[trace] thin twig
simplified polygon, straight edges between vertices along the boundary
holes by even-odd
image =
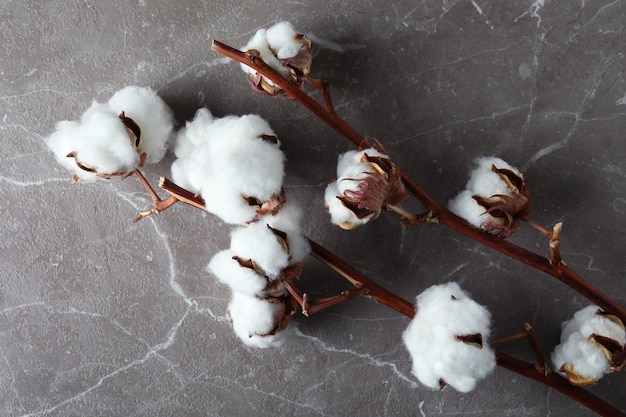
[[[133,224],[144,218],[161,212],[170,207],[174,204],[180,200],[173,196],[165,200],[160,199],[152,187],[143,175],[139,169],[135,169],[133,173],[140,181],[151,197],[154,208],[140,212],[138,216],[133,219]]]
[[[408,317],[412,318],[415,314],[415,309],[413,305],[407,301],[393,293],[387,290],[354,268],[336,255],[314,241],[308,238],[311,249],[311,255],[338,273],[358,288],[362,287],[368,289],[367,295],[374,299],[403,314]]]

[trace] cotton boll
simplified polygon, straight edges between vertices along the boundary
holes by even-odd
[[[325,191],[325,205],[331,216],[331,222],[346,230],[350,230],[371,220],[377,218],[383,208],[390,205],[395,205],[407,197],[399,170],[389,159],[387,155],[373,148],[360,151],[349,151],[339,157],[337,167],[337,179],[328,186]]]
[[[213,257],[208,266],[208,270],[214,274],[221,282],[227,285],[235,292],[252,297],[260,295],[268,284],[266,277],[260,275],[253,269],[241,266],[237,260],[232,258],[236,255],[231,250],[226,250],[218,253]]]
[[[92,180],[102,175],[133,172],[139,162],[139,156],[132,145],[128,133],[117,115],[103,108],[95,103],[79,121],[63,121],[57,124],[55,132],[46,139],[46,143],[53,152],[60,163],[78,177],[84,180]]]
[[[267,277],[273,280],[277,279],[281,270],[289,265],[289,255],[274,232],[267,225],[264,221],[259,221],[246,227],[242,227],[233,232],[231,236],[231,249],[234,254],[244,259],[251,259],[260,267]]]
[[[233,293],[231,301],[228,307],[228,312],[229,316],[232,321],[233,328],[236,334],[245,344],[253,347],[264,348],[278,346],[283,343],[286,337],[286,332],[276,332],[280,319],[285,313],[285,307],[283,303],[279,302],[271,302],[257,298],[238,293]]]
[[[552,354],[552,360],[557,370],[560,370],[566,363],[572,365],[574,371],[582,377],[587,380],[586,383],[577,383],[577,385],[583,385],[597,381],[603,376],[609,372],[610,368],[609,362],[599,346],[594,342],[580,333],[575,333],[566,338],[561,340],[561,344],[557,345]]]
[[[260,58],[282,76],[301,87],[306,77],[309,73],[313,55],[311,41],[302,34],[297,33],[289,22],[281,22],[267,29],[263,28],[258,30],[250,41],[243,47],[242,51],[255,50]],[[286,94],[281,88],[269,79],[260,75],[253,69],[241,63],[241,69],[247,73],[250,85],[258,92],[273,96]]]
[[[495,157],[483,157],[475,160],[476,167],[471,173],[466,188],[475,194],[487,198],[497,194],[512,195],[512,191],[498,174],[492,171],[492,164],[498,168],[510,170],[521,176],[521,173],[502,159]]]
[[[162,159],[173,131],[173,113],[152,89],[132,86],[119,91],[106,103],[93,102],[77,122],[64,121],[58,124],[56,130],[46,141],[62,165],[74,172],[77,178],[86,179],[116,175],[128,175],[143,162],[154,163]],[[138,140],[135,136],[136,130],[132,128],[136,124],[141,132]],[[146,153],[145,160],[140,158],[141,153]]]
[[[586,385],[597,381],[604,375],[610,372],[610,361],[607,356],[614,352],[606,352],[601,345],[592,339],[592,335],[602,336],[613,340],[620,346],[626,345],[626,332],[622,323],[618,319],[598,313],[600,307],[591,305],[575,313],[572,319],[562,324],[561,342],[555,349],[552,355],[552,360],[556,368],[562,371],[574,385]]]
[[[504,238],[508,237],[518,229],[518,219],[524,219],[530,214],[531,203],[522,174],[518,170],[499,158],[493,157],[483,157],[475,160],[476,167],[472,170],[466,188],[448,203],[448,208],[454,213],[463,218],[471,224]]]
[[[141,143],[139,147],[139,153],[146,152],[146,163],[152,164],[160,161],[164,156],[172,141],[174,130],[174,117],[172,111],[154,90],[146,87],[130,86],[115,93],[108,102],[111,109],[117,114],[124,112],[126,117],[133,119],[141,129]]]
[[[252,221],[263,203],[281,195],[284,172],[284,155],[280,149],[280,145],[268,123],[257,115],[232,116],[216,119],[205,109],[200,109],[192,120],[179,133],[175,153],[178,158],[172,167],[173,180],[193,192],[199,192],[205,201],[207,211],[215,214],[227,223],[240,224]]]
[[[213,161],[215,173],[221,178],[221,182],[228,184],[246,196],[253,196],[263,201],[268,200],[272,195],[280,192],[284,175],[284,155],[278,145],[262,140],[261,135],[275,136],[273,131],[265,120],[256,115],[248,115],[237,118],[231,118],[217,121],[216,125],[223,122],[224,126],[218,126],[226,132],[213,142],[212,153],[216,156]]]
[[[374,217],[376,213],[372,213],[362,218],[357,217],[354,212],[347,208],[338,197],[340,197],[344,194],[338,189],[337,181],[333,181],[326,187],[324,197],[325,203],[325,207],[331,216],[331,223],[335,224],[344,229],[349,230],[364,224],[368,222]]]
[[[486,341],[490,333],[491,317],[487,310],[469,298],[455,282],[431,287],[418,296],[416,302],[416,315],[403,335],[404,342],[413,360],[413,372],[422,383],[432,388],[439,388],[441,380],[462,392],[467,392],[473,389],[477,381],[490,373],[496,365],[495,354]],[[458,340],[462,336],[475,336],[480,335],[481,347]]]

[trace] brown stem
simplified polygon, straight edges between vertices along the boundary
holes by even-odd
[[[550,239],[552,235],[550,231],[535,221],[528,218],[521,219],[530,226],[546,236]]]
[[[536,363],[535,365],[538,371],[545,374],[550,371],[546,361],[543,355],[537,338],[532,327],[529,323],[525,323],[524,328],[525,332],[528,336],[529,345],[530,344],[536,359]]]
[[[159,187],[180,201],[184,203],[200,209],[202,210],[206,210],[204,199],[201,197],[179,186],[168,179],[164,177],[161,177],[159,183]]]
[[[387,290],[354,268],[336,255],[312,240],[308,239],[311,249],[311,255],[338,273],[358,288],[363,287],[369,290],[367,295],[408,317],[412,318],[415,314],[415,309],[412,304],[393,293]]]
[[[133,219],[133,224],[144,218],[158,213],[170,207],[174,204],[179,201],[178,199],[173,196],[165,200],[160,199],[152,187],[143,175],[139,169],[135,169],[133,172],[140,181],[151,197],[152,198],[154,207],[149,210],[141,211],[138,216]]]
[[[553,264],[550,259],[518,246],[479,229],[471,225],[451,212],[432,197],[405,173],[401,171],[401,175],[407,189],[442,223],[469,237],[510,257],[555,277],[606,311],[618,316],[622,321],[626,322],[626,309],[586,281],[562,263]],[[283,77],[258,57],[252,56],[217,41],[213,41],[211,49],[230,58],[249,66],[276,84],[327,124],[337,131],[357,147],[368,144],[367,140],[349,125],[323,106],[313,99],[305,92]]]
[[[395,213],[399,214],[404,217],[401,221],[403,225],[415,225],[420,224],[425,222],[424,217],[420,215],[416,215],[405,210],[397,206],[393,205],[386,205],[385,207],[390,210],[395,212]]]
[[[495,351],[498,366],[509,370],[548,386],[571,398],[595,412],[604,417],[626,417],[626,414],[583,388],[572,385],[567,380],[559,374],[553,371],[549,371],[545,374],[537,371],[534,365],[515,358],[499,351]]]
[[[332,100],[329,84],[325,81],[311,78],[307,76],[308,77],[304,77],[304,81],[308,82],[310,84],[321,92],[325,105],[326,109],[333,114],[336,114]]]
[[[514,341],[521,339],[527,338],[528,334],[524,331],[517,333],[503,338],[492,341],[490,343],[491,346],[495,346],[508,343]]]

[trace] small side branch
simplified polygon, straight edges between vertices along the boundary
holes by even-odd
[[[325,81],[311,78],[307,76],[308,77],[304,77],[304,81],[308,83],[318,90],[319,90],[322,95],[325,105],[326,109],[331,113],[336,115],[335,111],[330,92],[329,84]]]
[[[550,255],[550,261],[552,265],[558,266],[562,264],[562,261],[560,247],[560,239],[562,228],[562,222],[558,222],[553,228],[552,234],[551,234],[549,243]]]
[[[151,209],[140,212],[138,216],[133,219],[133,224],[144,218],[161,212],[170,207],[174,204],[180,200],[173,196],[165,200],[160,199],[160,198],[146,179],[139,169],[135,169],[133,173],[140,181],[151,197],[154,207]]]
[[[412,304],[393,293],[387,290],[357,270],[337,256],[325,248],[308,238],[311,249],[311,255],[338,273],[357,288],[367,288],[366,295],[410,318],[415,317],[415,308]]]
[[[544,357],[537,338],[532,327],[529,323],[525,323],[523,331],[507,337],[493,341],[489,344],[495,346],[521,339],[525,339],[528,341],[536,359],[535,367],[540,373],[547,374],[550,370]]]

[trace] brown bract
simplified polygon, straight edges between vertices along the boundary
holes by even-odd
[[[370,157],[365,152],[360,160],[373,168],[373,172],[364,172],[365,176],[357,180],[359,185],[354,189],[344,191],[344,195],[337,197],[347,209],[353,213],[357,219],[361,219],[371,216],[375,218],[379,215],[382,209],[388,206],[394,206],[398,204],[407,197],[400,173],[395,164],[389,159],[384,157],[376,156]]]
[[[473,196],[479,205],[486,209],[486,213],[502,221],[501,223],[491,222],[486,223],[483,227],[486,231],[496,234],[500,237],[506,238],[519,229],[518,219],[524,219],[530,214],[531,206],[531,202],[525,182],[522,176],[509,169],[498,168],[492,164],[492,171],[498,174],[508,187],[511,195],[499,194],[486,198],[476,195]]]
[[[612,338],[596,334],[591,334],[588,339],[595,343],[601,349],[609,364],[609,370],[613,373],[617,373],[623,369],[626,359],[626,345],[622,346],[620,342]],[[564,363],[559,370],[564,373],[571,384],[578,386],[583,386],[592,384],[598,381],[598,379],[580,374],[571,363]],[[624,324],[617,316],[610,314],[598,309],[595,314],[602,316],[615,323],[624,330]]]
[[[74,158],[76,165],[82,170],[94,174],[98,177],[106,179],[110,179],[114,176],[118,176],[124,179],[133,174],[134,169],[130,171],[120,171],[111,173],[105,172],[99,172],[95,166],[85,161],[81,161],[76,151],[72,151],[65,156],[69,158]],[[142,138],[141,129],[137,123],[131,118],[125,116],[125,112],[123,110],[119,115],[119,117],[124,126],[129,137],[130,143],[138,153]],[[144,165],[147,155],[144,151],[140,156],[139,162],[136,168],[140,168]],[[73,179],[76,181],[80,180],[78,176],[74,174]]]

